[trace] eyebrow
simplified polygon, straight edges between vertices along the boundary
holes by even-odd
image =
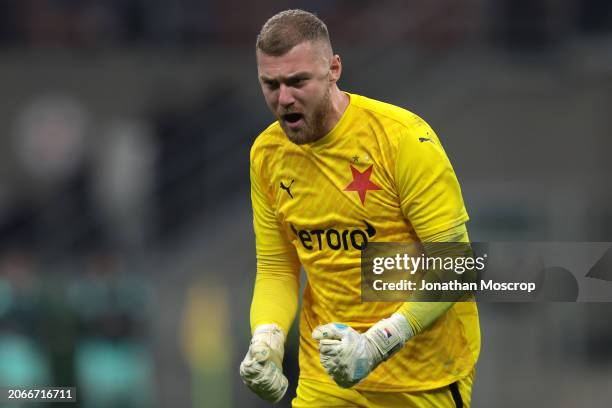
[[[293,74],[286,77],[280,77],[280,82],[285,82],[300,78],[307,78],[311,76],[311,73],[305,72],[299,72],[294,74]],[[270,78],[264,75],[259,76],[263,82],[275,82],[279,80],[275,78]]]

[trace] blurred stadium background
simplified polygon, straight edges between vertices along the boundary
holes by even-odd
[[[272,120],[258,88],[253,48],[256,33],[269,15],[286,8],[304,8],[318,13],[328,24],[334,46],[345,62],[341,88],[401,105],[424,117],[439,134],[459,176],[471,220],[468,226],[472,240],[612,241],[612,2],[605,0],[463,0],[299,1],[23,0],[1,0],[0,15],[0,386],[77,386],[79,403],[65,406],[98,407],[248,407],[265,406],[241,384],[237,370],[250,338],[248,318],[255,269],[248,180],[248,151],[255,136]],[[483,343],[473,400],[475,407],[608,407],[612,402],[612,304],[481,304]],[[284,367],[295,387],[297,367],[296,335],[291,333]]]

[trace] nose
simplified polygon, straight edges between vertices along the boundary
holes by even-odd
[[[292,105],[295,101],[291,91],[291,88],[287,86],[284,84],[280,84],[279,91],[279,98],[278,100],[280,105],[284,108],[286,108]]]

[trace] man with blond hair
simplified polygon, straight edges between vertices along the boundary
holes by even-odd
[[[300,10],[287,10],[273,16],[264,25],[256,41],[257,73],[265,101],[277,120],[260,134],[251,149],[250,164],[251,190],[257,258],[257,272],[251,311],[252,342],[239,370],[244,383],[260,397],[274,403],[283,397],[289,384],[282,372],[285,339],[294,319],[299,297],[300,265],[307,277],[300,317],[300,373],[293,407],[431,407],[469,406],[475,365],[481,347],[477,308],[475,302],[361,302],[361,252],[369,242],[469,242],[465,225],[468,219],[457,178],[435,132],[418,116],[401,108],[340,90],[337,84],[342,72],[341,58],[333,53],[326,25],[313,14]]]

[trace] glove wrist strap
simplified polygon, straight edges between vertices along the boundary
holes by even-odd
[[[270,358],[277,366],[282,367],[282,363],[284,355],[284,348],[285,336],[281,328],[276,324],[262,324],[264,325],[257,326],[254,332],[250,343],[251,347],[261,351],[261,355],[260,358],[267,358],[266,353],[270,353]],[[262,343],[266,347],[259,347]]]
[[[382,361],[386,360],[402,348],[406,341],[412,336],[412,332],[406,320],[401,314],[395,313],[390,318],[381,320],[369,329],[365,334],[370,343],[374,345],[380,354]]]

